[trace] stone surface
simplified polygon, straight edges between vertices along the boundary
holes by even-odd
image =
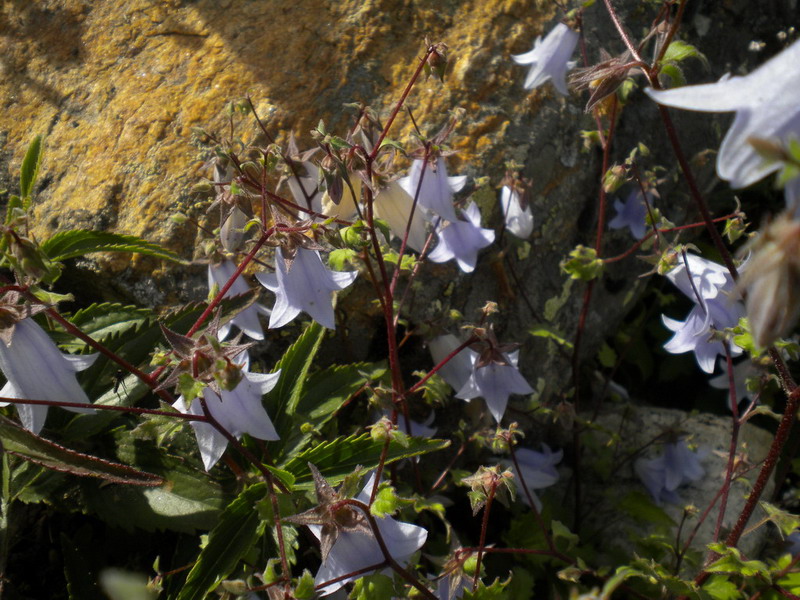
[[[34,134],[46,134],[46,157],[35,207],[35,233],[40,237],[72,227],[96,228],[145,236],[190,257],[198,236],[191,225],[176,226],[165,217],[194,203],[189,187],[208,172],[202,167],[209,154],[191,137],[194,126],[218,131],[226,128],[225,104],[249,93],[271,129],[283,139],[293,131],[304,146],[310,145],[308,131],[323,117],[331,130],[342,130],[348,123],[342,103],[363,100],[386,115],[416,66],[426,37],[449,44],[451,65],[444,85],[428,80],[413,90],[408,103],[430,132],[438,129],[456,105],[467,111],[452,140],[451,172],[488,177],[497,186],[508,159],[525,164],[524,175],[533,178],[536,227],[528,257],[505,266],[496,248],[484,252],[476,273],[465,277],[451,265],[432,267],[424,272],[427,288],[412,298],[412,314],[423,319],[434,299],[459,309],[471,320],[487,299],[501,302],[501,331],[512,341],[524,342],[522,371],[543,375],[557,389],[570,372],[563,357],[545,358],[546,346],[534,343],[524,331],[544,317],[546,300],[562,295],[565,279],[557,264],[577,243],[592,243],[599,172],[596,153],[583,154],[578,131],[593,127],[578,94],[564,100],[547,85],[530,93],[521,88],[526,69],[513,64],[508,56],[529,50],[535,37],[556,24],[555,3],[543,0],[372,0],[260,2],[245,0],[118,0],[104,3],[85,0],[16,1],[4,2],[0,11],[0,187],[14,191],[16,173],[27,144]],[[78,264],[71,279],[100,298],[159,304],[206,297],[204,267],[174,267],[133,255],[98,256]],[[747,10],[760,14],[754,7],[727,5],[708,15],[688,15],[687,34],[715,44],[706,51],[720,73],[746,59]],[[642,269],[635,261],[615,266],[597,290],[587,326],[586,352],[590,353],[617,324],[634,294],[623,278]],[[624,156],[643,133],[655,130],[654,150],[663,145],[652,105],[640,101],[622,116],[617,154]],[[347,328],[360,331],[349,347],[355,359],[363,356],[376,316],[361,295],[350,294]],[[599,2],[586,17],[586,39],[593,56],[601,44],[615,52],[622,49]],[[553,327],[572,338],[582,295],[582,284],[575,284]],[[650,21],[638,2],[627,2],[623,14],[633,32]],[[496,196],[487,192],[479,199],[486,219],[499,223]],[[398,140],[410,140],[411,123],[404,116],[390,135]],[[630,242],[619,238],[607,249],[610,255]],[[690,131],[695,139],[714,139],[702,128]]]

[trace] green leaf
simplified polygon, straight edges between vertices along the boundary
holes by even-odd
[[[750,577],[758,575],[762,577],[767,581],[771,581],[769,570],[766,564],[760,561],[754,560],[743,560],[740,551],[735,548],[727,547],[723,544],[710,544],[709,549],[722,555],[719,558],[706,568],[706,572],[717,573],[729,573],[741,575],[745,577]]]
[[[265,396],[265,400],[277,431],[281,438],[288,437],[290,430],[291,418],[294,414],[304,389],[308,372],[324,335],[326,328],[314,321],[305,330],[296,341],[286,352],[276,366],[273,373],[280,369],[280,377],[274,389]]]
[[[161,477],[124,465],[77,452],[66,448],[40,437],[21,427],[12,421],[0,416],[0,441],[6,452],[47,468],[80,476],[100,478],[110,482],[144,486],[158,486],[164,482]]]
[[[384,443],[373,441],[369,433],[337,438],[331,441],[323,442],[306,451],[292,457],[279,467],[292,473],[296,478],[295,489],[313,489],[313,483],[308,463],[312,462],[331,485],[336,485],[359,466],[369,469],[375,468],[380,461]],[[410,438],[407,449],[392,440],[389,445],[385,464],[390,464],[399,460],[435,451],[449,446],[450,442],[445,440]]]
[[[660,73],[669,77],[672,83],[671,87],[680,87],[686,84],[685,77],[681,68],[677,64],[671,63],[662,65]]]
[[[334,249],[329,253],[328,262],[330,268],[335,271],[342,271],[347,267],[349,263],[355,262],[355,260],[358,256],[358,254],[355,250],[348,248]]]
[[[26,211],[30,204],[30,197],[37,178],[41,163],[42,157],[42,135],[37,135],[32,141],[27,150],[20,169],[20,195],[23,200],[23,207]]]
[[[308,570],[304,570],[303,574],[298,580],[294,590],[294,596],[299,600],[309,600],[315,597],[315,589],[314,578]]]
[[[787,536],[794,532],[800,525],[800,518],[769,503],[761,500],[759,504],[763,510],[767,513],[768,519],[774,523],[780,530],[783,535]]]
[[[663,63],[679,63],[689,58],[698,58],[707,69],[709,65],[706,57],[692,45],[680,40],[673,40],[665,52],[663,59]]]
[[[545,325],[537,325],[530,329],[529,332],[533,337],[540,337],[553,340],[558,344],[568,349],[573,349],[573,344],[550,329]]]
[[[611,597],[612,593],[627,579],[633,577],[643,577],[644,575],[638,570],[630,566],[624,565],[625,566],[618,567],[614,574],[605,581],[600,597],[602,600],[606,600]]]
[[[267,491],[266,484],[258,483],[244,490],[223,512],[219,522],[209,534],[208,543],[201,551],[197,561],[187,577],[186,583],[178,596],[178,600],[203,600],[224,579],[234,570],[240,560],[258,540],[260,519],[254,505],[265,497]]]
[[[710,595],[713,600],[736,600],[744,597],[735,584],[727,579],[724,575],[717,574],[710,577],[702,586],[702,590]]]
[[[590,281],[600,276],[604,268],[604,264],[602,259],[598,258],[595,249],[579,245],[569,253],[569,258],[561,261],[560,265],[562,270],[569,275],[573,279],[578,279],[584,281]]]
[[[69,317],[69,321],[93,339],[101,343],[112,335],[126,333],[155,321],[155,314],[150,309],[113,303],[102,303],[100,304],[93,304]],[[66,351],[79,353],[88,350],[89,346],[83,340],[67,335],[62,336],[66,341],[60,344],[61,348]]]
[[[80,553],[74,542],[62,531],[60,535],[61,556],[63,561],[67,592],[70,600],[103,600],[104,596],[100,594],[95,581],[96,575],[88,566],[87,558]]]
[[[187,263],[176,254],[154,243],[132,235],[126,235],[100,231],[78,230],[71,230],[58,233],[41,244],[41,248],[52,261],[61,261],[72,258],[81,257],[89,253],[98,252],[126,252],[137,253],[178,263]]]
[[[357,579],[353,589],[348,599],[355,600],[383,600],[396,597],[396,594],[393,582],[391,578],[380,573],[376,573]]]
[[[276,459],[295,454],[302,451],[317,431],[325,425],[334,415],[336,411],[367,383],[382,378],[387,371],[386,366],[369,363],[358,363],[349,365],[335,365],[308,377],[302,396],[298,404],[288,431],[279,431],[282,439],[270,446],[276,448],[274,455]]]

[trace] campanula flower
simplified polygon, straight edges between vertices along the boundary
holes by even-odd
[[[532,50],[526,53],[510,56],[518,64],[531,66],[524,83],[524,89],[533,89],[552,79],[554,87],[563,95],[568,95],[566,83],[566,72],[575,65],[570,59],[579,39],[579,34],[563,23],[559,23],[542,41],[541,36],[537,37]]]
[[[375,197],[374,204],[374,215],[386,221],[392,233],[400,239],[404,239],[410,220],[412,224],[408,230],[407,246],[419,252],[423,249],[427,235],[425,227],[425,222],[421,215],[421,210],[413,205],[413,199],[397,181],[392,181],[384,188],[379,191]],[[413,217],[412,208],[414,208]]]
[[[292,174],[286,180],[294,200],[297,205],[314,211],[318,213],[322,211],[322,199],[323,193],[320,188],[316,175],[317,168],[311,161],[298,161],[294,163],[295,169]]]
[[[211,416],[230,433],[238,439],[245,433],[262,440],[278,440],[279,436],[262,403],[262,396],[274,388],[278,381],[281,372],[266,374],[249,372],[249,360],[245,351],[238,361],[242,367],[242,377],[238,384],[232,391],[222,390],[218,392],[209,387],[203,388],[203,396]],[[228,439],[210,424],[198,421],[191,421],[205,468],[209,471],[227,449]],[[196,398],[188,408],[182,396],[172,406],[183,414],[204,415],[200,401]]]
[[[666,277],[686,296],[696,303],[717,298],[720,293],[729,294],[734,291],[734,281],[728,269],[724,266],[691,253],[685,253],[685,263],[683,257],[679,255],[675,267],[666,273]]]
[[[345,288],[355,281],[358,272],[338,272],[327,269],[323,264],[318,251],[297,246],[295,257],[289,269],[284,259],[282,249],[278,247],[275,254],[275,273],[261,273],[256,275],[257,280],[268,289],[276,294],[276,303],[272,310],[269,327],[274,328],[282,327],[294,319],[301,311],[305,312],[321,325],[330,329],[335,329],[335,321],[331,293]]]
[[[473,371],[473,366],[478,356],[477,352],[469,348],[464,348],[436,372],[457,392],[469,381]],[[432,339],[428,344],[429,350],[436,366],[463,343],[455,335],[445,334]]]
[[[647,207],[640,189],[634,189],[628,196],[626,200],[615,199],[614,204],[616,215],[608,224],[609,228],[614,229],[621,229],[628,226],[633,237],[638,240],[643,238],[647,229],[646,219],[647,215]],[[654,195],[648,192],[648,200],[652,206]]]
[[[480,367],[477,352],[473,365],[473,371],[465,385],[457,392],[456,397],[467,401],[480,396],[485,399],[490,412],[499,424],[507,406],[508,398],[511,394],[530,394],[534,391],[520,373],[517,367],[519,350],[503,355],[505,364],[492,361]]]
[[[744,313],[743,307],[740,302],[734,302],[725,297],[721,297],[705,301],[704,307],[696,303],[684,322],[680,322],[662,315],[662,321],[666,327],[676,334],[663,346],[668,353],[679,354],[692,351],[702,371],[711,374],[714,370],[714,366],[717,356],[725,356],[725,349],[721,341],[712,340],[712,329],[719,330],[735,327]],[[730,345],[731,356],[738,356],[743,351],[738,346]]]
[[[237,314],[229,321],[220,327],[218,334],[219,339],[225,339],[234,325],[251,338],[255,340],[264,340],[263,330],[257,316],[261,314],[269,316],[271,312],[268,308],[258,303],[254,303]],[[215,284],[221,289],[235,273],[237,267],[231,260],[225,260],[218,264],[209,264],[208,271],[208,281],[210,289]],[[249,292],[250,288],[243,280],[240,274],[228,290],[225,297],[231,297]]]
[[[514,453],[522,475],[520,479],[512,461],[506,461],[507,465],[515,475],[515,480],[520,496],[527,505],[528,499],[523,488],[523,478],[538,511],[543,508],[534,490],[553,486],[559,480],[559,474],[555,466],[563,459],[563,450],[553,452],[547,444],[542,444],[542,451],[540,452],[525,448],[515,448]]]
[[[317,586],[342,576],[380,563],[385,559],[377,541],[371,532],[360,527],[350,530],[342,528],[314,578]],[[428,532],[423,528],[409,523],[399,522],[391,517],[387,516],[383,518],[376,517],[377,527],[392,558],[401,564],[406,564],[411,556],[424,545]],[[318,589],[319,593],[324,596],[334,593],[346,584],[364,575],[364,573],[345,578]],[[375,484],[374,472],[368,480],[356,499],[368,505],[372,489]],[[314,535],[321,540],[322,525],[308,525]]]
[[[515,190],[508,186],[503,186],[501,190],[501,207],[504,217],[505,226],[508,231],[518,238],[523,239],[527,239],[532,233],[534,224],[533,215],[529,205],[522,209],[522,202],[519,193]]]
[[[678,504],[682,501],[676,490],[681,486],[699,480],[705,475],[705,471],[701,464],[701,459],[705,454],[691,451],[683,438],[675,442],[665,444],[662,455],[654,459],[639,458],[634,465],[634,470],[650,493],[656,503],[660,505],[665,502]]]
[[[494,241],[495,235],[493,230],[480,228],[481,214],[475,202],[470,202],[466,210],[462,211],[467,220],[458,220],[447,224],[438,231],[439,242],[436,247],[428,256],[431,261],[440,263],[455,259],[463,272],[469,273],[474,270],[477,260],[477,255],[479,250],[488,246]]]
[[[90,404],[89,399],[77,381],[75,373],[87,368],[97,359],[97,354],[87,355],[72,355],[62,353],[44,330],[31,318],[24,318],[14,324],[10,339],[0,340],[0,368],[8,381],[0,391],[0,397],[23,399],[70,402]],[[40,432],[45,422],[48,406],[16,404],[22,425],[36,435]],[[92,412],[92,409],[66,408],[74,412]],[[0,402],[0,406],[7,406],[9,402]]]
[[[458,221],[453,202],[453,194],[459,192],[464,186],[466,182],[466,176],[459,176],[449,177],[446,168],[444,158],[440,156],[433,162],[429,162],[422,175],[423,160],[415,160],[412,164],[408,175],[398,181],[412,199],[418,197],[418,205],[430,212],[432,217],[438,216],[448,221]],[[418,187],[420,192],[417,196]]]
[[[770,139],[785,142],[792,137],[800,137],[800,104],[796,100],[800,91],[800,39],[774,57],[746,76],[725,76],[715,83],[680,87],[668,90],[645,89],[646,93],[655,101],[666,106],[706,112],[737,112],[734,120],[723,141],[718,154],[716,167],[719,177],[730,182],[733,188],[745,187],[780,169],[782,164],[770,160],[759,154],[748,140],[752,137]]]

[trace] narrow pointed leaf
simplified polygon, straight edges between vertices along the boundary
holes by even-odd
[[[326,480],[332,485],[336,485],[359,466],[369,469],[375,468],[380,461],[384,445],[382,440],[373,440],[369,433],[337,438],[329,442],[323,442],[304,452],[291,458],[279,467],[295,475],[295,489],[310,489],[314,486],[308,463],[314,464]],[[404,446],[394,441],[390,442],[385,464],[442,449],[450,445],[449,440],[410,438],[408,446]]]
[[[30,432],[8,419],[0,416],[0,438],[4,451],[47,468],[80,476],[100,478],[110,482],[146,486],[157,486],[163,483],[162,478],[119,463],[115,463],[68,449],[38,436]]]
[[[20,173],[20,195],[24,203],[23,208],[27,209],[30,202],[30,197],[37,178],[42,156],[42,135],[37,135],[30,144],[22,163]]]
[[[41,248],[52,261],[61,261],[71,258],[81,257],[89,253],[98,252],[126,252],[137,253],[179,263],[186,263],[178,255],[154,243],[132,235],[126,235],[100,231],[78,230],[71,230],[58,233],[41,244]]]
[[[266,483],[259,483],[244,490],[223,512],[218,523],[210,533],[208,542],[201,552],[197,561],[187,577],[186,583],[177,600],[202,600],[225,578],[232,572],[240,560],[258,540],[261,520],[255,506],[267,493]]]

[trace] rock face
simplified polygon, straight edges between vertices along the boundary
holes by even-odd
[[[511,341],[525,342],[522,369],[562,383],[568,371],[559,357],[542,359],[547,353],[523,332],[545,318],[545,301],[561,296],[565,280],[557,264],[578,243],[592,244],[599,173],[596,152],[583,153],[578,131],[594,127],[577,95],[563,100],[547,85],[531,93],[521,89],[526,69],[513,64],[508,55],[529,50],[533,40],[556,23],[555,3],[542,0],[475,0],[471,1],[373,0],[254,2],[247,0],[117,0],[109,3],[84,0],[44,0],[35,3],[5,2],[0,15],[0,134],[5,145],[0,157],[0,189],[10,188],[28,142],[34,134],[46,134],[46,156],[35,208],[35,232],[40,238],[66,228],[93,228],[140,235],[190,256],[197,236],[191,225],[175,225],[165,217],[194,203],[189,188],[208,171],[202,167],[209,154],[191,137],[194,126],[219,131],[227,128],[226,103],[249,93],[271,130],[284,140],[291,131],[307,146],[309,130],[323,117],[331,131],[343,131],[349,120],[342,103],[362,100],[387,115],[419,61],[425,36],[450,46],[450,65],[444,86],[432,79],[415,88],[407,102],[429,133],[438,130],[455,106],[467,111],[452,140],[451,172],[488,177],[497,186],[509,159],[525,165],[523,175],[532,178],[536,228],[527,259],[510,256],[513,272],[494,249],[485,252],[475,273],[467,278],[450,265],[425,271],[427,290],[419,293],[413,313],[422,318],[432,299],[443,299],[470,319],[487,299],[501,302],[501,323]],[[174,267],[117,255],[80,263],[81,282],[96,286],[100,297],[157,304],[205,297],[203,268]],[[585,345],[588,353],[618,324],[634,284],[613,286],[598,284]],[[625,156],[642,132],[657,127],[653,106],[640,101],[620,122],[619,155]],[[598,3],[586,18],[586,38],[593,56],[601,43],[618,51],[622,48]],[[554,320],[554,328],[572,338],[583,289],[578,283]],[[497,225],[500,211],[493,193],[486,193],[479,199],[486,219]],[[650,19],[632,1],[625,16],[632,31]],[[746,9],[742,7],[705,24],[706,29],[732,25]],[[411,121],[404,115],[390,136],[410,141]],[[612,271],[612,280],[642,269],[631,262]],[[711,56],[743,56],[744,41],[736,55],[719,50]],[[355,318],[354,328],[368,325]]]

